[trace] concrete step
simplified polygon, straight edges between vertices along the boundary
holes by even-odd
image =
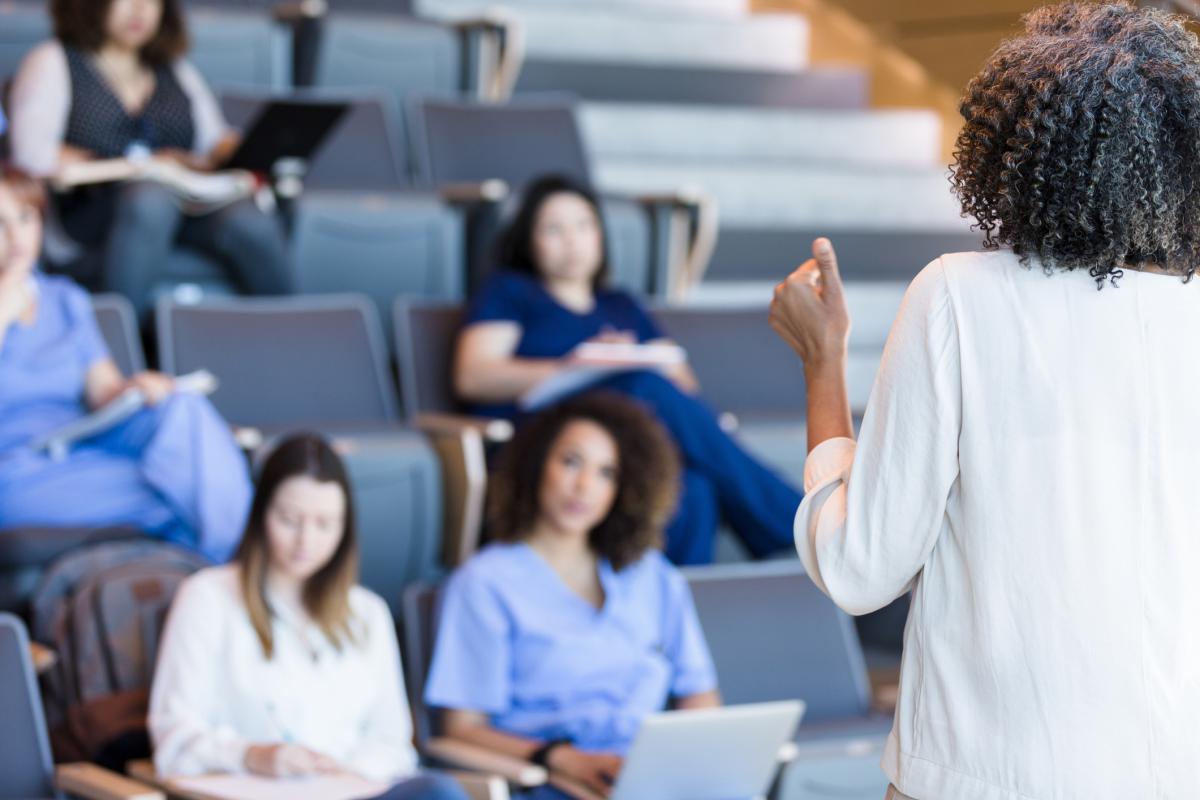
[[[866,109],[869,105],[869,80],[865,70],[853,67],[824,67],[788,72],[687,65],[656,65],[602,61],[585,62],[529,59],[525,61],[514,91],[518,95],[568,92],[584,100],[611,101],[626,103],[659,103],[795,109]]]
[[[794,72],[803,69],[808,63],[809,26],[804,17],[792,14],[765,14],[748,16],[684,15],[659,8],[644,9],[639,5],[593,2],[581,5],[523,3],[508,8],[524,25],[528,57],[533,60],[671,65]],[[417,0],[416,9],[423,16],[441,19],[472,15],[491,8],[492,4],[475,0]]]
[[[650,160],[662,165],[699,160],[744,163],[779,162],[813,162],[825,165],[877,165],[925,168],[939,167],[941,124],[938,114],[923,110],[869,111],[812,111],[594,102],[581,105],[580,120],[585,142],[594,161],[600,163],[625,159]]]
[[[670,191],[682,187],[698,187],[711,193],[720,205],[722,227],[785,228],[834,227],[873,230],[967,231],[967,225],[951,192],[945,168],[908,168],[806,164],[796,165],[693,161],[662,163],[658,158],[640,159],[602,159],[596,167],[596,182],[606,190],[630,193]]]
[[[885,230],[823,225],[811,227],[781,228],[733,227],[727,224],[721,231],[705,280],[713,283],[753,281],[777,282],[810,256],[812,240],[820,236],[829,236],[837,250],[841,274],[848,280],[888,280],[909,281],[927,264],[942,254],[982,250],[982,235],[965,228],[959,231],[933,230]]]

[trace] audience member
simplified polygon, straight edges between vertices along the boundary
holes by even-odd
[[[66,278],[45,276],[37,269],[46,199],[41,184],[9,167],[0,167],[0,527],[132,525],[166,539],[196,546],[212,558],[226,559],[236,544],[250,501],[251,487],[246,464],[226,425],[204,397],[174,392],[171,377],[146,371],[126,381],[116,366],[97,327],[89,297]],[[114,428],[81,442],[62,459],[31,444],[109,402],[130,387],[140,389],[150,406]]]
[[[1194,278],[1200,253],[1200,44],[1179,18],[1130,5],[1066,3],[1030,13],[1024,34],[1002,45],[965,90],[953,178],[964,211],[977,219],[993,252],[946,254],[915,278],[891,332],[858,443],[852,439],[844,373],[849,322],[833,248],[818,239],[814,257],[777,289],[772,324],[803,358],[808,380],[808,494],[796,518],[797,543],[810,576],[852,614],[873,610],[912,588],[894,727],[882,761],[896,799],[1197,797],[1200,693],[1192,656],[1199,652],[1200,492],[1200,431],[1190,402],[1200,391],[1200,363],[1189,350],[1200,334]]]
[[[716,676],[686,581],[656,549],[662,525],[674,506],[679,470],[675,449],[664,430],[637,405],[616,394],[596,393],[573,399],[527,421],[502,453],[490,492],[489,517],[497,539],[453,574],[443,593],[435,651],[427,688],[427,702],[443,710],[444,734],[548,767],[552,773],[606,794],[643,717],[667,707],[696,708],[717,705]],[[558,797],[556,790],[542,789],[534,797]]]
[[[40,45],[23,62],[12,89],[11,124],[12,158],[17,165],[36,176],[53,176],[66,164],[96,159],[165,158],[203,172],[220,166],[236,147],[239,137],[227,127],[215,98],[197,70],[183,58],[188,42],[180,0],[49,0],[57,39]],[[84,247],[103,251],[100,286],[127,295],[141,314],[149,310],[167,254],[179,243],[216,257],[239,288],[249,294],[279,294],[290,290],[290,271],[280,222],[247,200],[202,216],[186,216],[170,191],[152,182],[135,181],[81,188],[56,198],[58,217],[68,234]]]
[[[345,772],[396,786],[384,796],[391,800],[466,800],[455,782],[441,776],[418,774],[394,624],[385,601],[357,584],[358,554],[354,512],[345,467],[329,445],[313,435],[298,435],[280,442],[264,464],[245,534],[233,563],[201,571],[183,583],[172,606],[162,640],[152,694],[149,720],[157,772],[167,777],[227,772],[280,778]]]
[[[607,256],[599,205],[591,190],[568,179],[550,176],[531,185],[510,228],[503,234],[498,253],[501,266],[470,304],[458,347],[454,374],[457,391],[483,415],[516,417],[516,400],[526,391],[577,362],[575,348],[588,341],[666,342],[666,336],[639,302],[626,292],[606,288]],[[793,546],[790,520],[802,495],[750,455],[722,429],[714,413],[702,402],[694,375],[685,363],[667,373],[632,368],[597,385],[632,397],[649,407],[669,430],[684,459],[683,491],[679,507],[667,531],[665,552],[677,564],[711,563],[719,517],[723,515],[757,558]]]

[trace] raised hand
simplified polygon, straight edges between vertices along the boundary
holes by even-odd
[[[813,242],[813,256],[776,287],[769,315],[770,326],[798,353],[808,370],[817,369],[829,363],[839,363],[845,358],[851,324],[834,249],[831,242],[824,237]]]

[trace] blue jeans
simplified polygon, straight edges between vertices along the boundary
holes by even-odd
[[[372,800],[468,800],[467,795],[455,780],[445,775],[426,773],[403,781]]]
[[[151,310],[153,289],[160,279],[160,271],[170,252],[180,243],[216,258],[225,268],[240,292],[253,295],[287,294],[291,289],[292,279],[283,230],[278,220],[262,212],[250,201],[244,200],[203,216],[185,216],[171,192],[153,183],[133,182],[121,186],[115,196],[115,207],[106,243],[102,280],[105,289],[125,295],[131,301],[142,319]]]
[[[657,372],[639,371],[617,375],[595,386],[628,395],[645,405],[667,429],[679,448],[684,468],[682,492],[677,512],[666,533],[666,556],[678,565],[712,563],[717,527],[722,515],[756,558],[794,547],[793,520],[803,494],[751,455],[721,428],[715,414],[698,398],[687,394]]]

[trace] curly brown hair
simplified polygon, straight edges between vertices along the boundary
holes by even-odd
[[[55,35],[64,46],[95,53],[105,44],[108,14],[114,0],[50,0],[50,12],[54,25]],[[143,62],[151,67],[168,66],[184,55],[190,46],[184,17],[179,0],[162,0],[162,14],[159,29],[151,40],[142,48],[140,55]]]
[[[1191,280],[1200,252],[1200,45],[1180,17],[1123,3],[1087,4],[1073,2],[1039,9],[1025,16],[1026,34],[1003,43],[965,90],[960,109],[966,122],[957,140],[951,181],[965,214],[975,218],[989,248],[1010,247],[1027,267],[1035,256],[1046,271],[1086,269],[1100,286],[1121,276],[1121,267],[1154,264]]]
[[[591,549],[618,570],[639,560],[650,548],[661,546],[663,528],[677,504],[681,467],[675,444],[662,426],[639,404],[621,395],[598,390],[563,402],[524,423],[501,453],[489,486],[488,525],[493,540],[516,541],[525,537],[540,514],[539,497],[545,464],[551,449],[569,423],[584,420],[600,425],[615,441],[618,454],[618,485],[615,500],[607,516],[588,535]]]

